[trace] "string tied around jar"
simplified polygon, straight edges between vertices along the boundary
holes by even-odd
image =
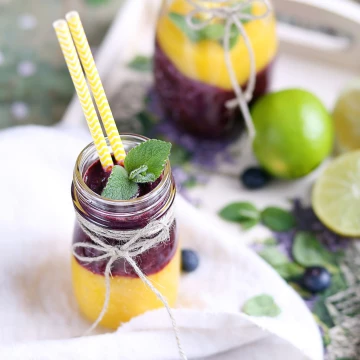
[[[255,138],[255,129],[247,103],[252,99],[256,83],[256,65],[254,52],[249,38],[242,22],[245,20],[250,21],[264,19],[273,11],[269,0],[240,0],[233,4],[229,5],[230,0],[186,0],[194,9],[187,14],[186,19],[188,26],[194,30],[202,30],[215,19],[221,19],[225,20],[225,29],[223,39],[223,43],[226,67],[236,98],[227,102],[226,105],[227,108],[233,108],[239,106],[243,115],[248,131],[250,139]],[[230,40],[232,33],[232,27],[235,25],[240,34],[243,38],[250,58],[250,76],[244,93],[237,80],[230,54]],[[255,3],[263,4],[265,9],[264,13],[257,15],[248,12],[249,8]],[[208,15],[203,21],[199,22],[199,15]],[[206,6],[206,4],[217,4],[220,6],[212,7]]]
[[[79,261],[91,263],[108,259],[104,272],[105,284],[105,300],[101,311],[98,317],[85,334],[86,335],[93,331],[99,324],[105,315],[108,309],[111,289],[110,284],[111,269],[114,262],[120,259],[126,260],[132,267],[138,276],[150,289],[162,303],[166,309],[171,320],[173,329],[175,336],[180,357],[184,360],[188,360],[181,344],[179,331],[172,311],[166,299],[161,293],[149,280],[139,267],[134,259],[135,257],[164,242],[169,241],[171,229],[174,224],[175,219],[173,210],[169,210],[161,219],[150,221],[144,228],[136,230],[118,230],[106,229],[90,222],[77,213],[77,220],[83,232],[91,239],[93,243],[82,242],[74,243],[72,248],[74,257]],[[77,249],[84,249],[100,251],[101,255],[95,256],[83,256],[78,254]],[[108,244],[106,239],[116,240],[119,245],[112,245]]]

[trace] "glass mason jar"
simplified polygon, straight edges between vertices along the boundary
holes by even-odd
[[[72,189],[72,198],[77,215],[91,223],[103,229],[118,230],[136,230],[144,228],[150,221],[162,219],[168,212],[173,211],[173,206],[176,190],[169,161],[167,162],[161,178],[140,197],[126,201],[116,201],[103,198],[89,188],[89,171],[96,163],[101,170],[94,144],[90,143],[79,155],[74,171]],[[99,324],[109,328],[115,329],[123,322],[127,322],[132,318],[149,310],[162,307],[162,303],[156,296],[138,276],[133,268],[125,259],[121,258],[112,263],[110,281],[110,300],[106,313]],[[180,254],[175,219],[170,228],[168,240],[153,247],[141,254],[133,258],[140,269],[167,300],[170,306],[174,305],[177,299],[178,285],[180,273]],[[73,254],[72,259],[72,276],[74,292],[81,311],[90,321],[95,321],[103,308],[106,294],[105,271],[109,258],[93,262],[79,261]],[[93,241],[85,233],[77,221],[75,225],[73,244],[80,243],[95,245]],[[127,152],[133,147],[148,139],[138,135],[122,135],[122,139]],[[100,251],[84,247],[76,247],[76,254],[85,257],[94,257],[104,254]],[[119,245],[119,241],[111,238],[105,238],[106,243],[110,245]],[[91,187],[95,186],[105,179],[92,179]]]
[[[210,21],[210,26],[199,32],[190,28],[186,21],[186,17],[194,8],[185,0],[164,0],[157,25],[156,34],[154,67],[155,89],[166,116],[183,130],[201,138],[218,138],[238,135],[243,127],[243,120],[238,108],[229,109],[224,105],[235,97],[226,66],[223,40],[225,19],[214,19]],[[254,52],[256,67],[256,86],[253,100],[262,95],[267,91],[270,79],[273,61],[277,50],[276,22],[274,16],[271,14],[265,18],[248,21],[243,21],[244,28],[248,36]],[[249,79],[250,73],[250,61],[249,52],[244,40],[234,25],[231,30],[230,41],[230,56],[239,86],[245,87]],[[256,16],[263,15],[267,10],[263,3],[252,2],[249,6],[248,12]],[[239,2],[239,0],[222,3],[212,3],[195,0],[202,6],[207,8],[232,5]],[[194,21],[199,22],[208,19],[209,15],[205,13],[198,13]]]

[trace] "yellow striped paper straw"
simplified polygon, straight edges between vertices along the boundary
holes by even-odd
[[[117,128],[100,78],[86,35],[79,16],[78,12],[72,11],[67,14],[66,17],[74,42],[82,64],[101,117],[116,160],[120,164],[125,158],[126,154]]]
[[[102,166],[105,170],[109,170],[114,166],[111,155],[108,147],[90,94],[80,63],[68,26],[66,21],[61,19],[54,22],[53,25],[57,36],[66,62],[79,99],[89,128],[99,156]]]

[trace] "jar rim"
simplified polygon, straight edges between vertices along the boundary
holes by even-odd
[[[89,166],[84,169],[81,169],[83,160],[97,152],[96,150],[94,142],[91,142],[81,151],[77,158],[74,169],[74,179],[87,194],[97,201],[100,206],[123,206],[125,207],[133,205],[139,205],[147,203],[157,196],[159,191],[167,184],[169,179],[171,176],[170,160],[167,160],[164,168],[162,178],[157,186],[148,193],[139,197],[128,200],[116,200],[105,198],[96,193],[88,187],[83,177],[86,172],[89,168]],[[121,136],[123,143],[138,141],[140,144],[150,139],[141,135],[130,133],[123,133]],[[109,138],[105,138],[108,146],[110,146]]]

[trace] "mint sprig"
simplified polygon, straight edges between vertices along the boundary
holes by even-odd
[[[127,200],[132,198],[138,193],[139,187],[136,183],[129,179],[127,170],[120,165],[115,165],[112,170],[111,174],[108,180],[107,184],[102,193],[103,197],[115,200]]]
[[[145,176],[149,174],[153,175],[155,179],[159,178],[164,168],[166,162],[170,154],[171,149],[171,145],[170,143],[158,140],[149,140],[142,143],[130,150],[125,159],[124,165],[129,174],[133,173],[135,171],[139,172],[138,174]],[[142,170],[146,168],[144,166],[148,167],[146,170]]]
[[[124,167],[117,165],[113,168],[107,183],[101,195],[106,198],[114,200],[128,200],[135,197],[138,194],[139,188],[138,184],[152,182],[159,178],[162,173],[167,160],[170,154],[171,147],[170,143],[158,140],[148,140],[130,150],[125,159],[124,163]]]

